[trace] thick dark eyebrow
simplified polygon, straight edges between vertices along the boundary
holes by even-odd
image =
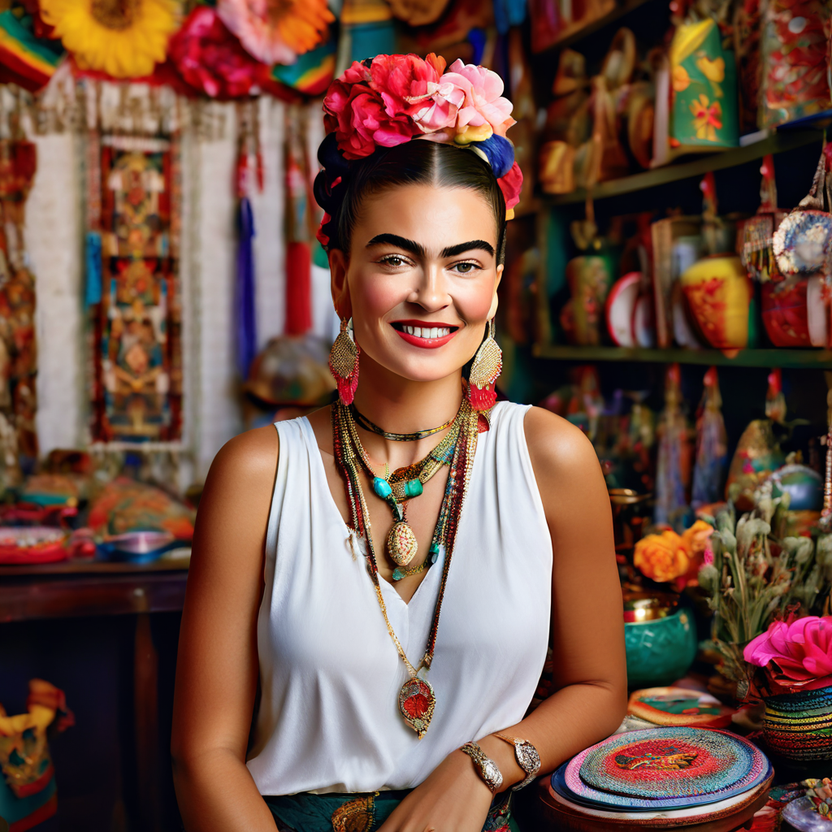
[[[450,258],[469,251],[478,249],[486,251],[489,255],[493,256],[495,252],[493,247],[487,242],[482,240],[476,240],[444,248],[440,254],[440,258]]]
[[[384,233],[376,236],[370,240],[366,247],[369,248],[379,245],[387,244],[392,245],[407,251],[417,257],[425,258],[426,252],[423,246],[416,242],[394,234]]]

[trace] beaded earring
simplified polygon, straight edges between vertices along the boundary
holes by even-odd
[[[479,412],[485,412],[493,408],[496,401],[495,383],[502,370],[502,352],[494,337],[495,326],[493,317],[488,324],[488,334],[476,353],[471,367],[467,394],[473,409]]]
[[[329,358],[329,368],[336,382],[340,400],[345,405],[352,404],[357,387],[359,374],[359,358],[360,350],[354,339],[353,319],[341,319],[340,331],[331,348]]]

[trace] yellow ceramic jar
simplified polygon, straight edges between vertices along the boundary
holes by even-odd
[[[723,350],[743,349],[748,345],[749,333],[749,314],[752,298],[752,286],[739,257],[730,255],[714,255],[700,260],[684,272],[681,278],[681,284],[690,309],[702,334],[712,347]]]

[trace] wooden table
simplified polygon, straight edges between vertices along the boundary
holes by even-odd
[[[51,564],[0,566],[0,623],[55,618],[124,615],[136,615],[133,664],[135,708],[134,712],[139,801],[142,815],[140,828],[149,832],[161,829],[161,812],[158,780],[155,774],[158,752],[158,655],[151,636],[150,613],[182,611],[189,559],[185,557],[161,560],[145,565],[79,560]]]

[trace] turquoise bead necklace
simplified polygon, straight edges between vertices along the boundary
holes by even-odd
[[[418,553],[418,542],[406,518],[407,501],[422,494],[426,483],[446,465],[451,465],[461,428],[462,407],[452,423],[450,432],[426,457],[413,465],[401,468],[383,477],[377,475],[359,437],[352,412],[346,408],[346,421],[351,441],[362,464],[372,478],[373,489],[377,496],[387,502],[393,515],[394,522],[387,539],[388,554],[396,565],[392,576],[394,581],[422,572],[438,559],[443,549],[442,540],[447,519],[441,511],[429,551],[429,556],[416,566],[408,568]]]

